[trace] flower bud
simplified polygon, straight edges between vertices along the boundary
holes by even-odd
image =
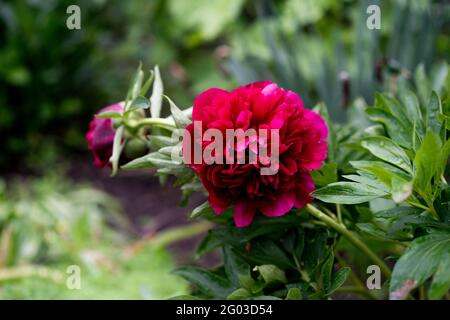
[[[86,134],[86,140],[87,140],[89,149],[91,150],[94,156],[94,165],[99,168],[102,168],[106,166],[110,166],[109,160],[112,154],[113,144],[115,134],[115,130],[112,119],[104,118],[98,118],[94,117],[89,126],[89,130]],[[115,111],[122,112],[124,107],[123,103],[117,103],[101,109],[98,113],[102,113],[108,111]]]

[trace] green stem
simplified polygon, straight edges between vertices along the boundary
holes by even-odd
[[[336,204],[336,209],[338,222],[341,224],[343,223],[342,217],[341,208],[340,204]]]
[[[411,201],[407,202],[411,205],[424,210],[429,211],[431,210],[427,207],[419,203],[413,202]]]
[[[155,126],[171,130],[176,128],[174,121],[169,119],[161,118],[146,118],[141,120],[140,120],[136,123],[130,125],[134,128],[137,128],[145,126]]]
[[[391,271],[384,261],[377,256],[372,250],[353,233],[347,229],[344,225],[340,224],[336,221],[315,207],[310,204],[306,206],[307,211],[318,219],[324,222],[329,226],[337,231],[345,237],[356,247],[375,263],[377,264],[386,276],[391,277]]]

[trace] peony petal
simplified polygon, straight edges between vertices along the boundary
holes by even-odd
[[[234,209],[234,217],[235,223],[237,227],[244,227],[248,226],[252,223],[255,213],[255,207],[247,201],[243,201],[236,203]]]
[[[236,120],[235,129],[242,128],[240,129],[246,130],[249,128],[251,120],[252,114],[252,112],[248,110],[243,110],[245,111],[240,112]]]
[[[283,192],[277,196],[276,200],[267,204],[263,206],[259,207],[260,211],[266,216],[271,217],[276,217],[285,215],[293,207],[295,202],[295,198],[294,193],[290,192]]]
[[[214,99],[219,96],[227,95],[230,94],[226,91],[221,89],[216,88],[212,88],[203,92],[195,99],[193,109],[192,118],[194,121],[197,120],[203,120],[205,108],[210,105],[211,105]]]
[[[319,139],[321,140],[325,140],[328,136],[328,129],[326,124],[322,117],[317,113],[314,111],[305,108],[303,121],[308,123],[308,127],[309,126],[319,133]]]
[[[315,190],[315,186],[311,174],[307,171],[302,171],[297,174],[296,184],[295,191],[295,202],[294,206],[297,208],[301,208],[305,206],[313,200],[313,198],[310,194]]]

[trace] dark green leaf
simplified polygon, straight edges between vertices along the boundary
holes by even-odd
[[[369,118],[373,121],[380,123],[384,125],[390,137],[398,144],[402,146],[407,148],[411,148],[412,144],[412,139],[413,135],[411,131],[412,125],[407,124],[402,122],[387,111],[377,108],[367,108],[366,112]]]
[[[325,186],[329,184],[337,181],[337,165],[334,161],[329,163],[325,164],[321,169],[312,171],[312,175],[314,182],[316,186]]]
[[[197,257],[203,256],[204,254],[208,253],[222,245],[222,241],[216,237],[214,237],[211,233],[211,231],[208,231],[208,233],[202,240],[198,246],[196,250],[196,253]]]
[[[230,282],[226,279],[216,274],[206,270],[200,268],[194,267],[183,267],[176,269],[173,273],[184,278],[197,287],[200,291],[209,296],[216,298],[225,298],[233,291],[233,287]]]
[[[331,282],[331,285],[327,293],[327,295],[329,295],[336,291],[339,288],[344,284],[347,278],[351,271],[352,270],[348,267],[344,267],[339,270],[335,273],[334,272],[333,278]]]
[[[436,134],[440,134],[442,124],[441,123],[438,118],[438,115],[442,113],[442,109],[441,102],[439,98],[439,97],[435,91],[433,91],[431,95],[427,110],[427,128],[431,128]]]
[[[224,263],[225,271],[232,284],[239,288],[240,284],[240,276],[250,276],[250,266],[239,256],[235,254],[230,246],[223,246]]]
[[[330,288],[332,279],[331,280],[333,270],[334,262],[334,255],[332,250],[329,255],[323,264],[321,270],[320,278],[321,282],[322,288],[325,292],[328,292]]]
[[[227,300],[240,300],[245,299],[251,297],[251,293],[247,290],[243,288],[239,288],[231,293],[227,298]]]
[[[302,296],[301,291],[299,288],[290,288],[286,296],[286,300],[302,300]]]

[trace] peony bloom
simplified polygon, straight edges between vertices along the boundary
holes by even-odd
[[[247,158],[253,150],[250,142],[255,141],[261,145],[265,143],[258,137],[260,128],[278,129],[279,141],[267,140],[267,149],[271,148],[269,144],[278,142],[279,149],[278,154],[277,172],[272,175],[263,175],[260,170],[267,165],[261,163],[260,159],[255,163],[212,163],[204,161],[204,156],[201,162],[187,161],[192,169],[199,174],[201,180],[209,195],[209,203],[217,215],[223,213],[230,205],[234,205],[234,218],[236,226],[243,227],[250,225],[256,213],[259,212],[268,217],[283,216],[294,207],[301,208],[313,200],[310,194],[315,188],[310,171],[321,167],[326,158],[328,130],[324,121],[317,113],[305,108],[297,94],[279,87],[274,83],[268,81],[252,83],[229,92],[214,88],[201,93],[195,100],[193,110],[193,123],[187,126],[183,142],[183,155],[185,159],[192,158],[190,151],[196,140],[194,133],[194,124],[201,121],[203,132],[212,128],[222,131],[225,138],[227,129],[253,129],[258,132],[255,136],[246,137],[244,143],[236,143],[235,150],[245,149]],[[227,159],[230,143],[224,140],[223,158]],[[200,145],[203,151],[212,141],[202,139]]]
[[[111,119],[103,118],[94,118],[89,124],[89,130],[86,135],[86,140],[87,140],[89,149],[91,150],[94,156],[94,165],[99,168],[102,168],[108,165],[110,165],[109,160],[112,154],[113,142],[115,134],[115,130]],[[115,111],[122,112],[124,107],[123,103],[118,103],[111,105],[104,108],[98,112],[101,113],[108,111]]]

